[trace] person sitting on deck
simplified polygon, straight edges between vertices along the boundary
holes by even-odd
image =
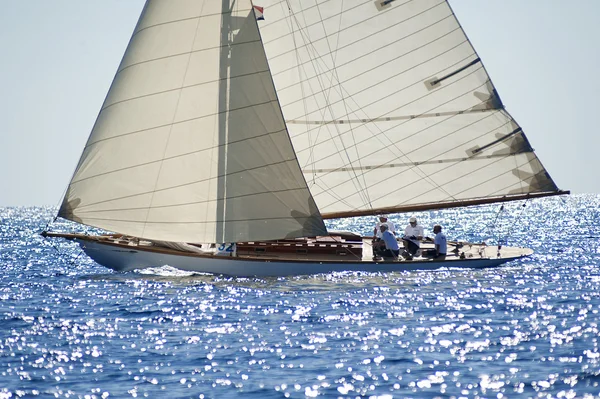
[[[405,229],[404,236],[402,237],[404,244],[404,249],[403,255],[407,260],[411,260],[414,255],[419,251],[420,247],[420,242],[423,238],[424,230],[422,226],[418,225],[416,217],[410,217],[409,221],[409,225]]]
[[[383,214],[378,216],[379,217],[379,221],[376,225],[374,231],[374,240],[377,241],[379,240],[377,239],[381,239],[381,235],[380,226],[384,224],[386,224],[389,232],[393,234],[394,235],[396,234],[395,227],[393,223],[389,221],[387,215]]]
[[[436,223],[433,228],[433,232],[435,233],[434,242],[435,249],[428,251],[427,256],[437,260],[441,260],[445,259],[447,252],[447,240],[445,235],[442,231],[442,227]]]
[[[381,236],[381,240],[377,244],[377,246],[375,250],[377,255],[386,258],[390,258],[397,259],[399,255],[399,248],[398,243],[395,237],[389,230],[387,224],[380,224]]]

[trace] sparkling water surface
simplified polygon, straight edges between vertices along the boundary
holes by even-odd
[[[482,241],[527,246],[537,251],[533,256],[495,269],[392,273],[341,273],[273,279],[232,278],[181,272],[168,267],[141,272],[115,273],[89,260],[75,244],[60,239],[44,240],[37,234],[53,216],[54,208],[0,208],[0,398],[120,398],[135,397],[204,398],[361,397],[388,398],[565,398],[600,397],[599,309],[600,255],[600,195],[579,195],[566,198],[550,198],[505,205],[502,212],[499,205],[419,213],[418,218],[428,231],[435,222],[443,225],[449,239]],[[373,228],[374,218],[355,218],[331,223],[329,227],[368,234]],[[409,215],[391,215],[391,220],[402,227]],[[84,229],[64,222],[53,229]]]

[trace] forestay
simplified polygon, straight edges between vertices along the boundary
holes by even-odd
[[[325,234],[325,228],[298,164],[280,110],[250,1],[179,0],[175,1],[149,0],[144,9],[75,172],[58,216],[113,231],[154,240],[194,242],[222,242],[260,240]]]
[[[297,155],[311,191],[324,217],[360,215],[383,209],[399,211],[461,205],[558,193],[556,186],[534,153],[521,128],[505,109],[478,56],[465,35],[447,2],[443,0],[399,0],[385,1],[343,0],[266,0],[262,2],[265,19],[259,25],[278,95]]]

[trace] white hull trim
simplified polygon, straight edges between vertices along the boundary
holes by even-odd
[[[278,277],[348,271],[387,272],[427,270],[434,270],[443,268],[454,269],[475,269],[496,267],[510,261],[530,255],[533,251],[523,248],[519,248],[519,256],[507,256],[499,258],[472,258],[436,261],[427,259],[408,261],[345,261],[341,262],[335,261],[294,260],[241,258],[187,254],[180,255],[147,251],[134,246],[130,248],[101,243],[96,241],[78,241],[87,255],[98,263],[113,270],[125,272],[140,269],[168,266],[185,271],[242,277]]]

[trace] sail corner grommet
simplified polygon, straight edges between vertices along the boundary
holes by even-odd
[[[391,4],[394,0],[375,0],[374,3],[377,9],[377,10],[382,11],[389,8]]]
[[[424,82],[425,85],[428,91],[430,91],[440,87],[441,86],[440,81],[441,80],[437,78],[439,77],[432,77]]]

